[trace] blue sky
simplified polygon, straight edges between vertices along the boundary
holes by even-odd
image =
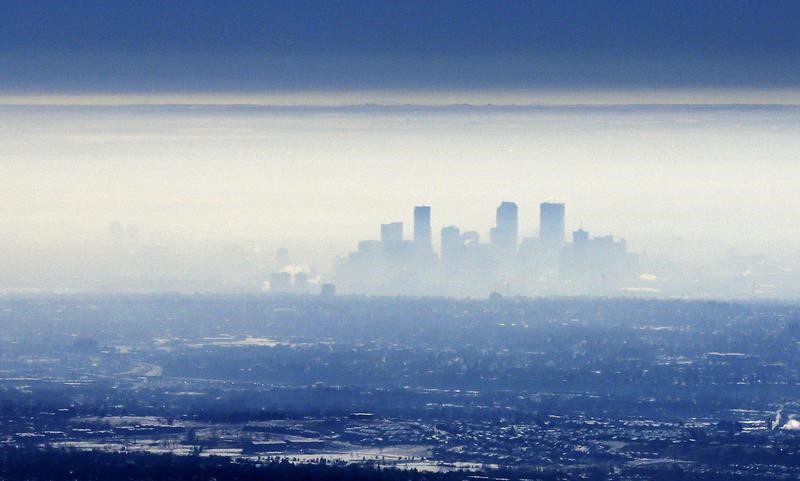
[[[46,1],[0,1],[4,21],[0,33],[0,90],[7,92],[255,91],[270,90],[446,89],[607,88],[793,88],[800,82],[800,1],[607,1],[405,1],[299,0],[274,2],[248,1]]]

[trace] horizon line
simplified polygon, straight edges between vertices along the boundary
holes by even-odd
[[[469,102],[431,103],[406,102],[402,103],[382,102],[344,103],[338,104],[308,103],[202,102],[131,102],[77,103],[55,102],[13,102],[3,101],[0,97],[0,108],[9,109],[78,109],[82,108],[107,110],[116,109],[157,109],[218,110],[231,109],[277,111],[330,111],[353,112],[361,110],[370,111],[465,111],[470,110],[493,111],[629,111],[643,110],[748,111],[770,110],[793,111],[800,110],[800,103],[750,102],[643,102],[621,103],[617,102],[599,103],[476,103]]]
[[[350,109],[367,107],[389,109],[409,108],[535,109],[580,108],[584,109],[619,108],[715,107],[720,108],[800,108],[800,87],[768,89],[724,88],[697,88],[537,89],[503,89],[495,90],[455,89],[451,90],[421,89],[303,90],[182,91],[178,90],[150,91],[20,91],[0,89],[0,107],[26,106],[55,107],[62,106],[91,107],[137,107],[141,106],[188,107],[315,109],[333,108]]]

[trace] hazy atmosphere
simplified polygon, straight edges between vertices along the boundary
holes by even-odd
[[[800,476],[800,1],[777,0],[0,0],[0,481],[788,481]]]
[[[790,2],[573,2],[565,9],[556,2],[515,2],[498,9],[493,2],[400,2],[395,5],[353,2],[185,3],[88,1],[69,6],[43,2],[6,2],[0,42],[0,164],[5,187],[0,194],[1,289],[95,290],[113,278],[143,276],[112,262],[108,236],[119,226],[136,242],[124,249],[152,253],[152,269],[177,282],[188,275],[200,290],[259,289],[268,276],[278,248],[290,248],[292,264],[333,281],[335,258],[354,250],[358,240],[379,238],[379,224],[410,220],[413,205],[432,206],[433,245],[439,250],[439,229],[453,224],[489,236],[496,206],[505,200],[519,204],[519,238],[538,236],[540,201],[566,203],[565,233],[580,229],[626,239],[628,252],[701,270],[732,255],[759,255],[783,272],[796,272],[800,248],[794,236],[800,204],[794,191],[799,181],[800,117],[798,9]],[[136,289],[161,291],[165,286],[137,280]],[[242,279],[241,264],[254,270]]]

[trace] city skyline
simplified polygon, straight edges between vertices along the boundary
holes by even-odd
[[[800,0],[0,0],[0,481],[194,481],[202,479],[321,481],[783,481],[800,476]]]
[[[276,267],[325,275],[333,270],[330,259],[353,250],[359,239],[377,239],[376,225],[402,220],[404,237],[419,239],[415,262],[424,263],[431,251],[458,258],[456,238],[474,238],[503,252],[504,264],[542,249],[522,240],[546,229],[554,251],[582,226],[594,236],[613,233],[626,238],[626,251],[644,256],[649,273],[676,295],[739,296],[759,290],[770,296],[790,296],[800,265],[800,242],[792,235],[797,223],[796,186],[800,177],[800,84],[798,80],[798,8],[787,0],[712,2],[564,2],[519,0],[499,9],[492,1],[384,4],[348,0],[333,3],[310,1],[224,5],[205,0],[169,5],[149,0],[134,3],[79,0],[66,6],[33,0],[8,2],[5,11],[8,27],[0,32],[0,172],[9,187],[0,191],[0,292],[40,290],[232,291],[258,289]],[[536,223],[539,201],[554,198],[569,204],[565,222]],[[496,211],[504,199],[517,203],[517,227],[510,212]],[[275,261],[281,246],[291,250],[292,265]],[[433,215],[411,213],[412,205],[434,206]],[[115,220],[124,227],[111,235],[106,227]]]
[[[358,241],[356,250],[345,256],[336,256],[332,272],[311,269],[315,281],[309,285],[309,271],[295,266],[272,274],[264,289],[274,293],[313,294],[312,285],[324,286],[322,292],[335,289],[344,294],[411,295],[467,297],[499,294],[533,296],[560,295],[599,295],[674,296],[678,293],[668,279],[673,273],[663,270],[663,261],[629,251],[625,239],[610,234],[592,235],[582,224],[565,239],[566,204],[549,201],[539,203],[538,236],[518,236],[519,223],[517,203],[503,200],[496,209],[495,226],[489,229],[490,235],[483,243],[479,232],[444,222],[439,232],[439,251],[434,250],[431,238],[432,206],[418,205],[413,207],[413,233],[404,236],[404,222],[396,221],[381,224],[379,238]],[[707,283],[711,289],[739,289],[722,295],[745,296],[768,296],[787,290],[792,293],[791,276],[781,281],[779,271],[760,268],[755,277],[738,279],[730,273],[721,277],[692,280]],[[745,256],[733,251],[726,255],[731,268],[737,264],[754,268],[766,259],[761,256]],[[299,274],[301,281],[300,288],[292,282]],[[789,283],[780,287],[769,283],[776,281]]]
[[[333,294],[425,295],[463,297],[480,297],[495,293],[536,297],[551,295],[594,295],[736,299],[747,298],[793,299],[799,297],[795,273],[767,255],[731,248],[717,249],[717,257],[705,262],[694,262],[645,249],[631,249],[621,233],[596,230],[591,219],[572,220],[564,203],[547,201],[534,205],[503,200],[492,209],[482,209],[494,213],[483,225],[467,224],[456,225],[439,215],[435,205],[413,205],[405,219],[382,223],[372,229],[377,234],[352,244],[321,250],[310,256],[308,247],[296,244],[261,241],[242,241],[215,245],[204,239],[178,247],[148,242],[147,227],[118,221],[109,222],[105,241],[86,245],[94,251],[94,261],[70,268],[70,273],[85,272],[80,284],[61,278],[58,269],[40,274],[31,269],[28,285],[7,277],[1,292],[9,294],[24,292],[268,292],[318,295],[322,290],[328,298]],[[102,271],[91,272],[95,265],[102,265]]]
[[[793,228],[794,204],[773,200],[791,195],[798,168],[791,154],[797,150],[797,115],[779,108],[744,110],[710,107],[706,110],[653,108],[616,112],[613,108],[543,111],[477,109],[455,112],[390,110],[379,114],[364,112],[277,113],[255,109],[215,107],[206,110],[179,105],[170,109],[155,107],[107,107],[98,111],[63,107],[44,108],[20,107],[0,109],[7,129],[0,133],[7,157],[18,161],[6,164],[6,176],[15,187],[0,193],[4,205],[1,246],[78,243],[100,238],[112,219],[140,226],[146,242],[175,245],[188,240],[274,239],[276,243],[302,244],[324,235],[318,244],[342,246],[370,234],[369,227],[382,213],[404,214],[406,205],[421,201],[432,204],[453,223],[483,225],[502,198],[517,198],[523,212],[536,198],[568,198],[575,226],[589,217],[601,231],[622,232],[639,250],[676,236],[694,244],[727,242],[729,246],[771,254],[799,249],[797,242],[782,234]],[[458,182],[437,182],[458,171]],[[520,225],[523,235],[532,235],[535,226]],[[48,133],[47,143],[36,140],[42,127]],[[58,201],[45,202],[41,193],[53,193]],[[378,207],[364,211],[362,204]]]
[[[431,240],[431,206],[415,206],[413,210],[413,236],[403,236],[403,223],[399,221],[381,224],[379,240],[360,240],[355,252],[335,258],[333,272],[325,276],[344,293],[354,294],[479,296],[494,293],[522,295],[605,295],[615,292],[659,293],[653,286],[637,286],[640,269],[637,255],[627,252],[626,241],[610,235],[592,237],[582,228],[572,234],[573,242],[565,243],[565,221],[566,209],[564,203],[544,202],[539,204],[539,236],[519,236],[518,204],[503,200],[496,209],[495,222],[488,239],[482,239],[476,230],[462,230],[458,225],[447,225],[440,230],[439,252],[434,252]],[[289,286],[289,272],[274,274],[277,284],[270,283],[270,292],[308,293],[306,284],[297,290]]]

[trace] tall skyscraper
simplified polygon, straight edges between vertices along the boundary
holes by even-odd
[[[512,202],[502,202],[496,211],[496,227],[491,230],[491,243],[492,247],[498,255],[505,256],[513,255],[516,251],[518,238],[518,212],[517,205]]]
[[[429,206],[416,206],[414,209],[414,228],[413,239],[417,252],[426,254],[433,252],[432,240],[431,217],[431,210]]]
[[[555,247],[559,247],[563,244],[565,235],[565,204],[561,203],[549,203],[545,202],[540,204],[540,223],[539,236],[542,244],[551,248]]]
[[[392,222],[394,223],[381,224],[381,242],[385,244],[397,244],[402,243],[403,239],[403,222]]]

